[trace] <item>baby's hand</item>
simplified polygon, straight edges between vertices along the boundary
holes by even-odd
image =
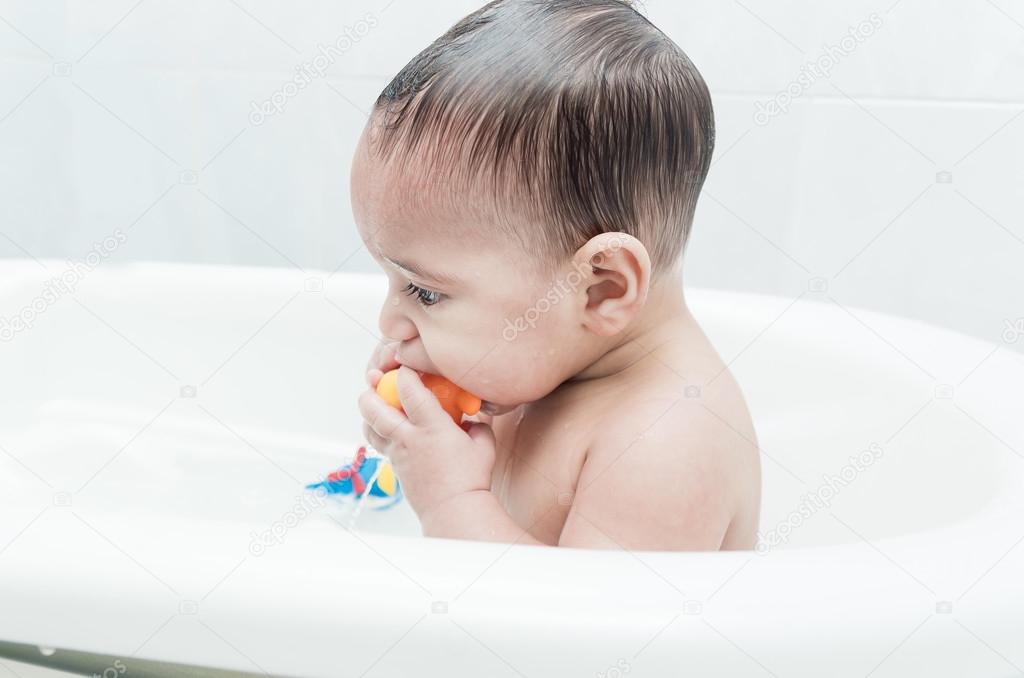
[[[381,340],[375,349],[367,365],[366,380],[370,388],[375,388],[378,382],[385,372],[397,368],[399,364],[395,357],[396,350],[399,342],[395,341]]]
[[[364,420],[363,434],[371,445],[390,459],[411,506],[421,519],[444,502],[467,493],[490,489],[492,472],[495,461],[495,441],[491,427],[480,422],[464,422],[462,426],[456,425],[430,390],[426,388],[414,370],[404,366],[399,369],[398,392],[405,414],[387,404],[372,388],[363,393],[359,400],[359,407]]]

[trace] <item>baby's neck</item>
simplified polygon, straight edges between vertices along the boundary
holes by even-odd
[[[697,324],[686,303],[680,274],[674,273],[660,280],[651,289],[643,309],[640,314],[626,330],[612,338],[607,348],[598,358],[568,380],[569,383],[600,379],[623,372],[642,358],[669,342],[678,339],[681,333],[694,328]]]

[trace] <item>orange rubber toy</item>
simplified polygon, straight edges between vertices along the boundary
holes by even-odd
[[[457,425],[461,424],[462,415],[472,416],[480,410],[481,404],[481,399],[463,389],[441,376],[424,373],[419,373],[423,383],[437,398],[442,407],[449,415]],[[394,369],[384,374],[376,386],[377,393],[391,406],[404,412],[401,406],[397,384],[398,370]]]

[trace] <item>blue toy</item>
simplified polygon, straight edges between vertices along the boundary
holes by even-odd
[[[382,510],[395,505],[401,500],[401,488],[390,461],[381,456],[367,456],[365,446],[360,446],[354,460],[344,467],[329,474],[325,480],[307,485],[307,489],[324,489],[328,494],[347,496],[365,501],[370,497],[377,498],[370,507],[376,510]]]

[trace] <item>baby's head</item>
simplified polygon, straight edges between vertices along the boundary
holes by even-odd
[[[404,67],[380,95],[356,151],[352,175],[353,210],[362,239],[389,276],[390,290],[379,319],[382,334],[399,343],[399,361],[420,370],[444,375],[489,402],[506,407],[539,399],[620,343],[641,317],[649,294],[661,284],[679,285],[682,255],[714,147],[712,100],[701,76],[679,47],[621,0],[495,0],[462,20]]]

